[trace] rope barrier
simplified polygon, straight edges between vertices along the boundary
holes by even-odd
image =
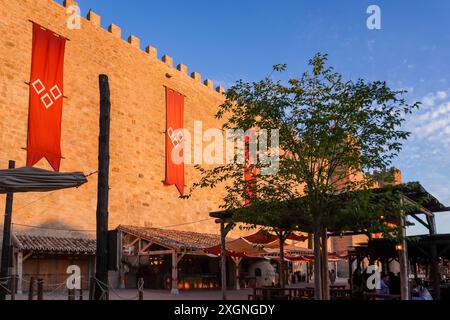
[[[52,298],[52,294],[53,295],[58,292],[60,288],[64,285],[66,285],[66,282],[61,283],[56,289],[55,289],[49,293],[46,293],[46,296],[50,296],[51,301],[52,300],[54,300],[57,298],[56,294],[54,298]]]
[[[7,282],[0,282],[0,288],[4,290],[7,294],[10,294],[11,292],[10,288],[7,287]]]
[[[120,294],[110,283],[107,284],[94,277],[93,280],[95,281],[102,292],[101,299],[102,300],[107,296],[108,292],[112,293],[121,300],[139,300],[140,292],[144,292],[144,282],[140,279],[138,282],[138,292],[135,296],[129,297],[125,297]],[[45,284],[45,287],[53,289],[49,292],[45,293],[45,297],[54,300],[58,297],[57,293],[67,285],[66,281],[61,283],[53,284]],[[11,277],[0,278],[0,288],[6,290],[7,294],[11,294],[11,289],[7,287],[8,281],[15,277]],[[81,279],[81,282],[87,285],[90,285],[90,281],[88,280]],[[26,284],[30,284],[31,282],[22,277],[21,281]],[[37,291],[33,292],[33,297],[36,297],[38,295]]]

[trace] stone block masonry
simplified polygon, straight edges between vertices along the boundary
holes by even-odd
[[[165,170],[165,85],[186,95],[185,126],[191,131],[195,120],[203,121],[204,128],[218,128],[222,126],[214,117],[215,110],[224,100],[222,86],[214,90],[212,81],[201,82],[201,75],[195,71],[189,76],[187,66],[178,63],[175,69],[171,56],[164,55],[162,60],[157,59],[157,49],[151,46],[141,49],[142,40],[132,35],[123,39],[120,27],[111,24],[107,30],[102,28],[100,15],[91,10],[82,22],[80,30],[68,30],[66,22],[66,8],[51,0],[0,0],[0,106],[0,167],[6,168],[9,159],[16,160],[19,167],[25,165],[26,159],[27,123],[29,94],[28,82],[30,74],[32,35],[32,20],[70,39],[66,46],[65,69],[65,99],[62,124],[62,149],[63,157],[61,171],[81,171],[89,173],[97,170],[99,99],[98,75],[103,73],[109,75],[112,98],[110,202],[110,228],[115,228],[119,224],[160,227],[172,226],[209,218],[208,211],[218,210],[225,190],[204,190],[196,193],[192,199],[180,200],[175,186],[163,186]],[[19,194],[15,195],[13,219],[15,223],[53,228],[95,230],[95,220],[97,177],[93,174],[88,184],[77,190],[68,190],[46,194]],[[194,231],[217,233],[219,228],[212,220],[196,224],[177,228]],[[186,166],[186,181],[189,186],[198,175],[193,166]],[[38,234],[55,234],[51,229],[33,229]],[[46,161],[42,161],[36,166],[50,168]],[[4,197],[0,197],[0,210],[4,209]],[[73,5],[75,1],[65,1],[66,6]]]

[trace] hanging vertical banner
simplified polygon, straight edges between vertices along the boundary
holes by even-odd
[[[32,166],[45,157],[55,171],[59,171],[61,159],[61,148],[60,144],[61,136],[61,126],[63,102],[63,72],[65,47],[66,39],[56,34],[50,30],[44,28],[37,24],[33,23],[33,36],[30,90],[29,115],[28,124],[27,155],[27,166]]]
[[[167,185],[175,185],[182,196],[184,193],[185,180],[184,171],[184,153],[183,149],[184,139],[184,96],[177,92],[166,87],[166,166],[165,183]]]
[[[257,174],[258,170],[255,166],[256,162],[255,155],[252,149],[256,149],[256,143],[257,145],[256,137],[256,133],[254,130],[250,130],[248,134],[245,137],[245,160],[244,169],[245,191],[245,205],[250,207],[251,200],[256,197],[256,192]]]

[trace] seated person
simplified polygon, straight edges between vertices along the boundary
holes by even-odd
[[[381,279],[380,282],[380,289],[377,290],[377,293],[380,294],[386,294],[386,295],[390,294],[389,281],[390,280],[388,274],[383,274]]]
[[[412,290],[412,295],[411,299],[414,300],[433,300],[432,296],[431,295],[428,290],[424,287],[421,280],[419,279],[414,279],[411,284]]]

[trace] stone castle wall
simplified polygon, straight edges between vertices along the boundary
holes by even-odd
[[[186,66],[181,64],[174,68],[172,57],[165,55],[159,59],[155,48],[149,46],[142,51],[140,40],[134,35],[123,41],[120,28],[113,24],[106,30],[100,26],[100,16],[91,11],[86,19],[82,19],[80,30],[68,30],[66,8],[51,0],[0,0],[0,129],[0,167],[5,168],[9,159],[16,160],[18,166],[24,166],[26,161],[26,150],[29,91],[32,39],[32,20],[68,38],[66,48],[64,81],[65,93],[62,126],[62,157],[61,172],[82,171],[86,174],[97,170],[99,101],[98,75],[103,73],[109,76],[112,97],[110,203],[110,229],[122,224],[141,226],[168,227],[208,219],[208,212],[218,210],[224,193],[223,189],[197,191],[190,200],[180,200],[175,186],[164,186],[165,164],[165,85],[185,95],[185,124],[187,129],[193,130],[194,120],[202,121],[204,129],[222,127],[213,115],[223,100],[223,87],[214,88],[211,80],[202,81],[200,73],[195,72],[189,75]],[[26,229],[41,234],[55,234],[56,230],[44,228],[87,230],[95,230],[97,175],[89,177],[89,183],[76,190],[59,191],[49,194],[15,194],[13,219],[16,231],[23,225],[41,226],[45,229]],[[193,231],[217,233],[219,229],[212,219],[194,224],[188,224],[173,228]],[[193,166],[186,166],[186,185],[191,185],[198,175]],[[49,169],[48,163],[44,159],[36,166]],[[4,195],[0,199],[0,211],[4,208]],[[72,5],[74,1],[66,1],[65,7]],[[86,235],[95,235],[90,231],[82,231]]]

